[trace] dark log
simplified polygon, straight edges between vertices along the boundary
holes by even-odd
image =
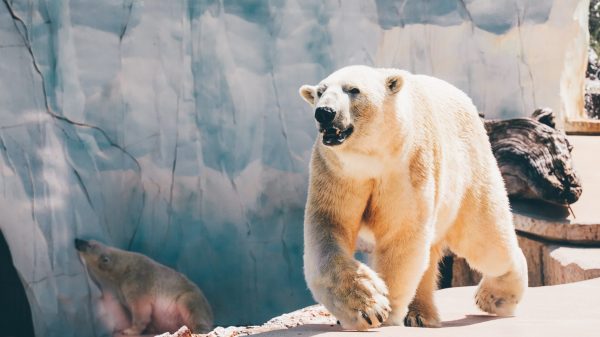
[[[484,124],[491,143],[493,152],[505,182],[506,189],[511,199],[528,199],[539,200],[556,204],[567,205],[577,201],[582,191],[580,181],[573,167],[571,153],[572,148],[564,132],[556,129],[554,120],[555,116],[551,109],[545,108],[534,111],[531,118],[518,118],[506,120],[485,120]]]

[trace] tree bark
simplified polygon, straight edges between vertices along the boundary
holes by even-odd
[[[582,190],[579,178],[573,168],[571,153],[572,147],[568,141],[564,132],[556,129],[554,121],[555,115],[549,108],[535,110],[531,118],[518,118],[506,120],[485,120],[484,124],[489,137],[493,152],[503,177],[508,194],[513,199],[530,199],[539,200],[555,204],[566,205],[576,202],[581,194]]]

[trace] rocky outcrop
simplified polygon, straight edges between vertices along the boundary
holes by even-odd
[[[191,330],[186,326],[184,326],[182,327],[174,333],[167,333],[169,332],[160,335],[154,336],[157,337],[187,337],[200,336],[192,334]]]
[[[279,330],[284,330],[308,324],[318,324],[332,327],[336,325],[336,320],[322,305],[313,305],[308,307],[278,316],[261,325],[243,326],[218,327],[206,334],[192,334],[190,330],[187,326],[183,326],[175,333],[165,333],[154,337],[232,337],[254,335]]]

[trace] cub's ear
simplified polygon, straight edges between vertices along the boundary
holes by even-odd
[[[389,94],[395,94],[400,91],[403,85],[403,79],[401,75],[395,74],[387,77],[386,82],[385,84]]]
[[[315,101],[316,91],[316,86],[304,85],[300,87],[299,92],[302,98],[308,103],[312,105],[314,105]]]

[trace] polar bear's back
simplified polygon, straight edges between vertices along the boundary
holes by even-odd
[[[415,127],[422,128],[424,137],[431,138],[427,143],[438,142],[442,149],[455,152],[451,157],[462,159],[462,168],[468,168],[469,159],[484,157],[488,159],[492,156],[491,147],[484,126],[472,101],[464,92],[444,80],[424,75],[410,75],[408,81],[408,89],[412,95],[412,107],[416,124]]]
[[[410,75],[410,81],[414,90],[418,92],[418,96],[427,99],[429,104],[433,106],[432,112],[436,118],[444,119],[451,124],[460,125],[482,124],[479,118],[478,112],[470,97],[461,90],[449,83],[441,79],[425,75]],[[479,130],[485,132],[483,128]]]
[[[502,178],[494,157],[491,148],[484,126],[472,101],[464,92],[447,82],[436,78],[424,75],[409,75],[407,88],[412,95],[412,106],[414,114],[414,128],[422,130],[418,136],[422,138],[421,142],[436,148],[437,155],[435,164],[439,172],[436,180],[437,200],[438,218],[448,219],[448,223],[440,225],[446,227],[451,225],[462,205],[463,200],[470,195],[484,195],[496,198],[506,198]]]

